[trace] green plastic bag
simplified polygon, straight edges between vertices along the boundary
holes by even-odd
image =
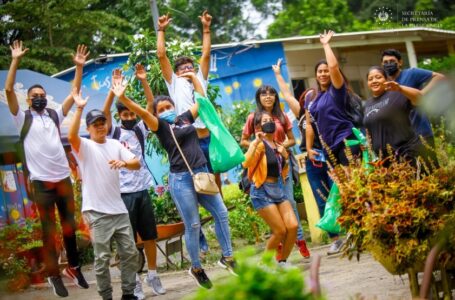
[[[199,103],[199,111],[198,109],[199,116],[204,123],[211,134],[209,149],[209,157],[214,173],[220,173],[225,172],[233,168],[242,163],[246,159],[240,147],[223,123],[218,115],[218,114],[211,102],[206,98],[195,92],[196,101]]]
[[[340,195],[338,187],[335,182],[333,183],[329,193],[328,200],[327,200],[323,217],[320,220],[316,225],[318,227],[325,231],[335,234],[339,234],[341,232],[341,228],[337,220],[341,212],[341,208],[339,203]]]

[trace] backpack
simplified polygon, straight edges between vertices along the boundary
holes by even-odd
[[[140,127],[136,124],[133,128],[133,130],[135,134],[139,141],[141,147],[142,155],[145,164],[154,181],[155,186],[159,185],[155,177],[148,166],[145,160],[145,138],[142,131]],[[121,131],[121,127],[119,126],[114,126],[114,131],[112,135],[112,139],[119,140],[120,138]]]
[[[355,128],[362,128],[363,126],[363,121],[364,115],[362,103],[362,99],[356,93],[352,92],[348,92],[347,94],[346,107],[346,112],[349,118],[352,122]]]
[[[33,192],[32,185],[30,179],[30,173],[27,166],[25,154],[24,141],[30,130],[33,121],[33,117],[30,110],[25,111],[24,123],[20,133],[19,141],[17,145],[17,152],[20,159],[22,163],[25,182],[25,186],[27,194],[30,200],[32,200]],[[53,109],[49,108],[45,108],[49,115],[49,116],[53,121],[58,130],[60,137],[61,135],[58,116],[57,112]]]

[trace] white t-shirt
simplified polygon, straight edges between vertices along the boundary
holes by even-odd
[[[180,115],[188,110],[193,106],[195,102],[194,93],[194,85],[184,78],[180,78],[174,73],[172,73],[171,83],[170,84],[165,80],[168,89],[169,95],[175,104],[176,112],[177,115]],[[205,94],[206,94],[207,90],[207,86],[208,82],[204,78],[200,68],[196,75],[201,84]],[[198,117],[193,125],[197,128],[206,128],[205,124]]]
[[[135,157],[139,158],[141,163],[141,168],[138,170],[129,170],[125,168],[120,169],[120,189],[121,193],[128,193],[137,192],[149,189],[153,184],[151,175],[147,167],[143,156],[142,155],[142,149],[139,141],[136,135],[134,130],[127,130],[119,127],[121,131],[119,139],[120,143],[127,149],[135,155]],[[144,138],[146,138],[150,131],[145,128],[143,121],[139,121],[137,125],[143,133]],[[111,138],[114,131],[115,127],[113,127],[111,131]],[[145,140],[144,143],[145,146]]]
[[[29,131],[25,138],[24,143],[25,154],[27,166],[30,173],[30,180],[35,180],[53,182],[58,182],[70,176],[70,169],[60,137],[58,129],[46,110],[44,110],[43,114],[39,114],[35,111],[31,110],[33,120]],[[21,132],[25,119],[25,115],[24,111],[19,110],[16,116],[12,115],[19,132]],[[61,124],[64,118],[61,105],[56,110],[58,116],[59,124]]]
[[[82,178],[82,212],[92,210],[98,212],[112,215],[117,214],[128,213],[120,194],[119,171],[110,168],[109,160],[129,160],[135,158],[134,154],[121,145],[119,141],[111,139],[107,139],[105,143],[101,144],[89,139],[81,138],[81,142],[79,152],[77,155]]]

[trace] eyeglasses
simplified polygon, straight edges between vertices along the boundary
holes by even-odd
[[[186,65],[188,66],[182,66],[178,67],[179,72],[180,71],[184,71],[187,70],[189,71],[194,70],[194,66],[190,65]]]
[[[276,93],[260,93],[260,96],[263,97],[269,96],[274,97],[276,96]]]

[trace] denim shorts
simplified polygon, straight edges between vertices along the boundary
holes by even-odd
[[[250,196],[253,206],[255,210],[259,210],[267,206],[271,205],[275,205],[285,202],[283,201],[288,201],[281,178],[280,178],[279,182],[275,183],[265,183],[258,188],[253,184],[251,185],[250,192]],[[265,191],[264,185],[267,185],[268,190],[274,190],[279,193],[281,191],[282,196],[278,198],[273,198]]]

